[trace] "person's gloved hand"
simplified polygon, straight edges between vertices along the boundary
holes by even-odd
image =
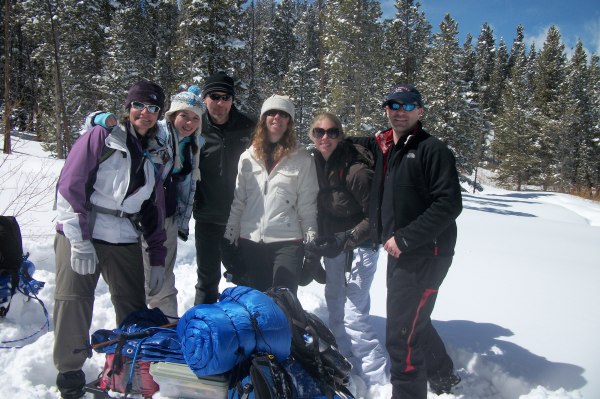
[[[337,246],[343,250],[347,251],[348,250],[352,251],[358,244],[355,239],[354,234],[354,230],[348,230],[334,234],[335,241]]]
[[[151,296],[158,294],[162,288],[164,282],[165,276],[165,270],[163,266],[152,266],[150,270],[150,274],[149,285],[150,291],[148,295]]]
[[[95,125],[99,125],[109,130],[117,124],[117,120],[114,114],[113,114],[109,112],[102,112],[95,114],[92,121],[92,125],[95,126]]]
[[[91,274],[95,272],[98,259],[94,246],[90,240],[83,240],[85,241],[71,242],[71,268],[77,273],[82,275]]]
[[[300,270],[298,285],[301,286],[305,286],[309,284],[314,279],[318,283],[325,284],[326,278],[326,274],[321,263],[321,256],[316,255],[309,251],[305,251],[305,256],[301,271]]]
[[[229,243],[236,246],[240,235],[240,227],[235,225],[232,225],[228,224],[225,230],[224,237]]]
[[[188,238],[189,234],[181,230],[178,230],[178,238],[185,242],[189,239]]]
[[[320,256],[324,256],[329,258],[333,258],[337,256],[341,251],[341,249],[336,241],[335,236],[317,236],[315,239],[305,245],[305,250],[308,250]]]

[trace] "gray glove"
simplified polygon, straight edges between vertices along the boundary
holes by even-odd
[[[149,285],[150,291],[148,295],[151,296],[158,294],[161,290],[164,282],[165,276],[165,268],[162,266],[152,266],[150,270],[150,274]]]
[[[77,273],[82,275],[91,274],[95,272],[98,259],[94,246],[90,240],[83,240],[85,241],[71,242],[71,268]]]

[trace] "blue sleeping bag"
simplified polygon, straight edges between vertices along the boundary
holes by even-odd
[[[290,355],[291,343],[291,334],[286,316],[270,297],[252,288],[240,286],[225,289],[217,303],[198,305],[188,310],[180,320],[177,326],[177,333],[180,339],[182,352],[186,362],[193,372],[199,376],[219,374],[226,372],[256,352],[270,353],[282,362]]]

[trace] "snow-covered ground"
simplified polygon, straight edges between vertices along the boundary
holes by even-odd
[[[600,282],[600,204],[567,195],[544,192],[511,192],[484,185],[484,192],[463,195],[464,210],[458,220],[459,237],[453,265],[441,289],[433,315],[434,323],[443,338],[463,380],[453,395],[441,395],[445,398],[539,399],[544,398],[600,398],[600,345],[596,339],[600,322],[600,291],[596,285]],[[53,211],[54,183],[63,162],[50,159],[35,142],[13,138],[16,147],[13,156],[0,155],[0,214],[17,214],[23,231],[24,247],[37,268],[34,278],[47,282],[39,295],[52,315],[54,286]],[[0,349],[0,398],[58,398],[58,392],[54,385],[56,374],[52,361],[53,334],[45,330],[20,344],[22,349]],[[7,341],[26,336],[38,330],[46,322],[41,307],[34,301],[24,302],[22,296],[16,296],[6,319],[0,321],[0,341]],[[180,242],[176,272],[180,315],[193,305],[195,276],[195,250],[193,241]],[[382,254],[371,292],[373,323],[383,336],[385,321],[385,258]],[[114,327],[114,315],[106,286],[102,281],[97,290],[92,330]],[[299,297],[306,308],[325,318],[326,312],[322,285],[314,283],[299,289]],[[96,377],[105,359],[97,354],[86,363],[84,370],[89,380]],[[388,386],[374,393],[374,398],[389,398],[392,388]]]

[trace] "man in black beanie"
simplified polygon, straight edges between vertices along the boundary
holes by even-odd
[[[228,219],[236,181],[238,160],[241,154],[249,144],[250,136],[255,127],[256,121],[237,110],[233,103],[235,95],[234,79],[221,70],[207,77],[203,89],[203,98],[208,110],[202,117],[202,134],[206,141],[200,152],[200,168],[201,178],[198,183],[195,197],[193,214],[196,221],[195,230],[195,240],[197,255],[197,269],[198,277],[194,304],[213,303],[217,301],[219,284],[221,277],[221,264],[222,260],[228,267],[229,262],[223,260],[224,250],[228,250],[227,243],[224,237],[225,227]]]

